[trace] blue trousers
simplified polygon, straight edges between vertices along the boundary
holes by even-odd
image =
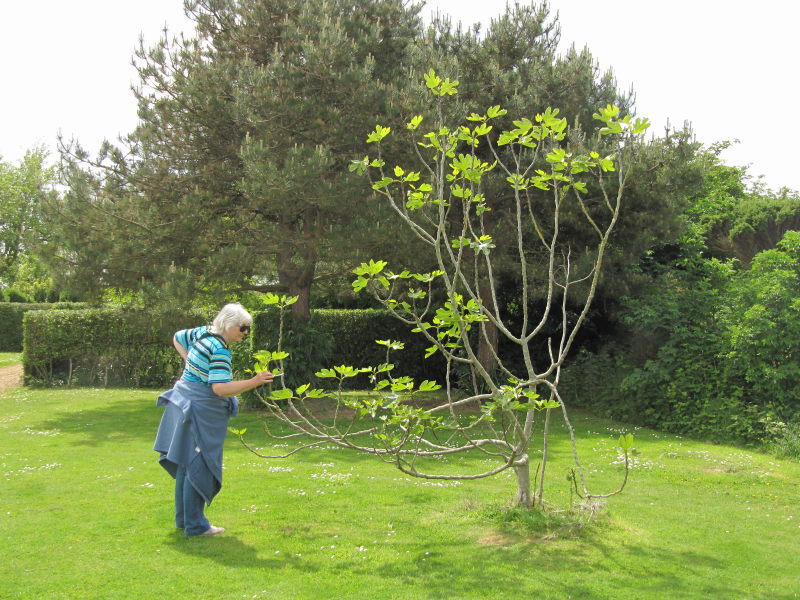
[[[187,536],[200,535],[209,529],[210,524],[204,513],[204,500],[187,479],[185,466],[179,466],[176,474],[175,497],[175,509],[176,527],[183,529]]]

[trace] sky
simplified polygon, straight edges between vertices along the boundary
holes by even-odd
[[[800,191],[800,170],[791,157],[800,137],[800,118],[793,116],[800,93],[797,62],[800,52],[797,28],[800,4],[789,0],[590,0],[550,0],[551,11],[559,14],[562,54],[574,43],[578,48],[588,47],[602,70],[612,69],[622,90],[633,88],[636,95],[636,113],[653,121],[653,131],[660,136],[668,123],[679,126],[688,121],[702,144],[739,140],[720,155],[727,164],[748,167],[748,173],[774,191],[785,186]],[[131,59],[140,34],[148,45],[156,42],[166,24],[172,32],[191,31],[180,0],[25,0],[0,0],[3,9],[0,29],[0,160],[17,164],[27,150],[42,145],[56,160],[56,135],[78,140],[87,150],[96,151],[105,137],[112,140],[136,127],[136,105],[130,89],[136,78]],[[486,26],[505,9],[505,0],[428,0],[424,14],[437,10],[465,24],[479,22]]]

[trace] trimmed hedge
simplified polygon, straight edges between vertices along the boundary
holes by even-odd
[[[29,310],[23,318],[24,338],[23,362],[27,382],[40,385],[90,385],[164,388],[170,386],[181,372],[181,359],[172,346],[172,336],[175,331],[209,322],[212,315],[176,311],[160,312],[113,308],[71,310]],[[385,311],[321,309],[314,311],[310,321],[299,320],[287,313],[284,325],[284,349],[292,354],[285,364],[287,384],[294,387],[310,381],[319,386],[330,386],[331,379],[316,380],[313,374],[321,368],[344,364],[356,367],[376,366],[386,361],[386,347],[375,343],[376,338],[402,341],[406,348],[391,353],[390,360],[395,366],[394,374],[412,376],[417,382],[428,379],[443,383],[445,366],[440,354],[424,359],[426,340]],[[234,378],[246,377],[245,370],[251,367],[253,350],[277,348],[279,317],[277,310],[255,313],[251,340],[233,347]],[[367,389],[373,387],[365,374],[347,381],[348,388]]]
[[[308,322],[299,321],[290,314],[285,316],[283,349],[292,354],[285,364],[287,386],[294,387],[310,381],[319,386],[329,386],[332,379],[315,380],[313,374],[321,368],[342,365],[357,367],[375,366],[386,362],[386,347],[376,343],[377,339],[389,339],[403,342],[406,348],[390,353],[390,362],[395,365],[394,376],[410,376],[418,382],[427,379],[444,383],[445,363],[439,353],[425,359],[425,349],[430,345],[422,335],[413,333],[409,327],[384,310],[363,309],[355,310],[316,309]],[[253,350],[277,350],[279,315],[278,310],[268,310],[254,316]],[[350,388],[367,389],[372,387],[365,374],[347,381]]]
[[[207,316],[176,311],[157,313],[150,311],[110,308],[71,310],[28,311],[23,318],[24,338],[23,363],[27,382],[42,385],[69,384],[138,387],[169,387],[181,373],[182,361],[172,345],[172,336],[175,331],[207,322]]]
[[[36,310],[75,310],[87,308],[87,304],[66,302],[58,303],[7,303],[0,303],[0,352],[21,352],[23,348],[23,318],[26,312]]]

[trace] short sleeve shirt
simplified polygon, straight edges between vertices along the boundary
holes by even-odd
[[[222,339],[211,334],[205,325],[197,328],[178,331],[175,335],[177,342],[187,349],[187,359],[182,379],[208,385],[232,381],[231,352]]]

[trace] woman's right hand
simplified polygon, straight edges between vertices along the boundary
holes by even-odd
[[[215,383],[211,385],[212,390],[216,395],[224,397],[230,397],[255,388],[259,386],[273,381],[274,375],[268,371],[257,372],[251,379],[231,381],[224,383]]]
[[[274,376],[271,372],[267,371],[263,371],[255,374],[250,380],[257,386],[273,382]]]

